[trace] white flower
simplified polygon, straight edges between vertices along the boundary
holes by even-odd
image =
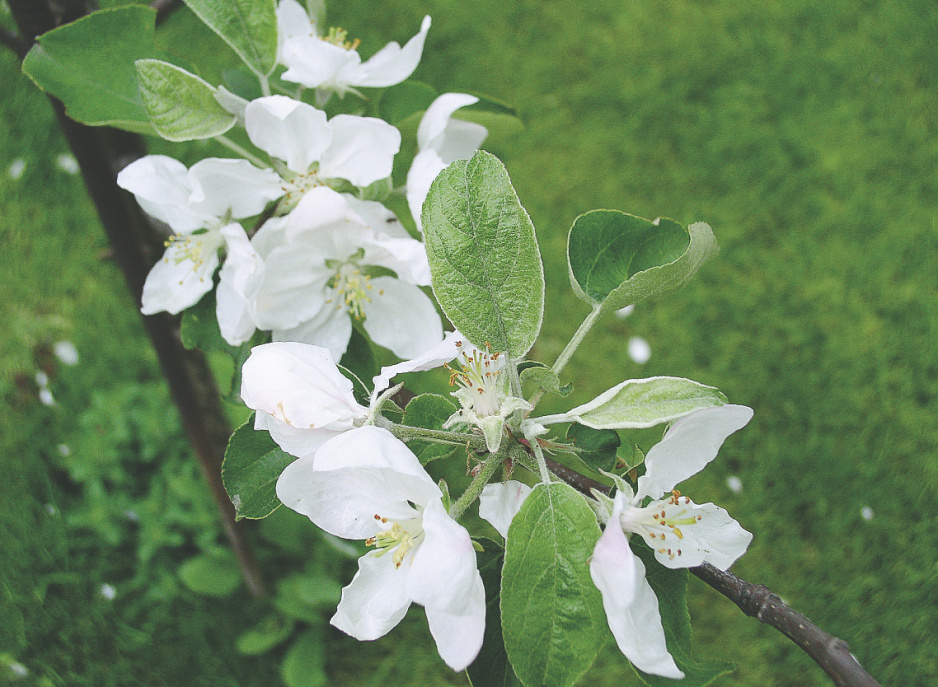
[[[331,624],[359,640],[372,640],[382,636],[401,621],[413,601],[425,607],[431,633],[443,660],[454,670],[461,671],[473,661],[482,645],[485,621],[485,594],[469,532],[449,517],[442,505],[440,489],[423,469],[415,455],[389,432],[371,425],[344,433],[324,444],[313,459],[299,459],[287,467],[277,482],[277,495],[285,505],[303,514],[328,533],[347,539],[365,539],[374,549],[359,560],[359,570],[344,592]]]
[[[418,286],[429,284],[430,273],[424,246],[419,241],[376,233],[353,209],[347,198],[326,187],[317,187],[307,193],[290,215],[284,233],[284,243],[273,249],[266,258],[262,277],[254,295],[254,317],[258,328],[273,330],[275,340],[304,342],[328,347],[338,360],[345,351],[351,334],[352,318],[359,320],[374,342],[405,358],[419,354],[442,339],[442,325],[434,304]],[[392,271],[397,276],[370,276],[376,267]]]
[[[596,546],[590,564],[591,575],[602,596],[608,623],[620,649],[629,660],[643,671],[672,678],[683,677],[667,650],[656,597],[645,579],[644,565],[631,551],[625,533],[637,533],[653,548],[656,559],[668,568],[694,567],[706,561],[725,571],[746,549],[752,537],[722,509],[712,504],[697,505],[672,489],[677,483],[695,474],[714,458],[726,437],[746,425],[753,415],[751,409],[743,406],[726,405],[697,411],[678,420],[669,429],[662,440],[649,451],[645,459],[646,473],[639,478],[637,494],[620,479],[605,529]],[[643,506],[646,496],[653,499]]]
[[[245,125],[249,138],[258,148],[283,161],[295,177],[287,182],[287,195],[296,201],[301,194],[332,179],[343,179],[362,188],[391,175],[394,155],[400,150],[401,134],[396,128],[380,119],[350,115],[338,115],[329,120],[324,112],[298,100],[278,95],[253,100],[245,109]]]
[[[406,184],[408,205],[418,228],[422,230],[421,215],[423,204],[432,182],[443,169],[455,160],[470,158],[487,136],[487,129],[479,124],[451,118],[456,109],[477,103],[478,97],[460,93],[448,93],[440,96],[429,106],[420,123],[417,135],[418,151],[408,172]]]
[[[347,41],[347,32],[337,28],[330,29],[327,35],[319,36],[317,28],[300,5],[293,0],[281,0],[278,11],[280,38],[279,60],[287,69],[280,78],[317,89],[318,103],[323,105],[332,91],[342,96],[348,92],[357,92],[354,87],[385,87],[399,83],[411,75],[419,63],[431,21],[429,16],[424,17],[420,30],[403,48],[396,42],[389,43],[364,63],[357,51],[358,41]]]
[[[193,305],[212,288],[212,276],[219,263],[218,250],[224,243],[222,228],[231,224],[230,220],[257,215],[271,201],[282,196],[282,183],[278,175],[269,170],[260,170],[244,160],[210,158],[196,163],[190,170],[175,159],[159,155],[149,155],[128,165],[117,177],[118,185],[134,194],[139,204],[148,214],[168,224],[175,234],[168,242],[163,258],[154,265],[144,285],[141,310],[145,315],[165,311],[175,314]]]
[[[533,489],[528,485],[514,480],[509,480],[504,483],[489,483],[484,487],[479,499],[479,515],[486,520],[507,540],[510,523],[518,512],[522,504]]]
[[[271,343],[254,347],[242,370],[241,396],[246,406],[256,411],[255,428],[268,430],[273,438],[284,451],[299,457],[312,457],[325,442],[339,434],[352,428],[367,416],[368,409],[357,403],[352,392],[352,384],[338,369],[329,351],[316,346],[299,343]]]

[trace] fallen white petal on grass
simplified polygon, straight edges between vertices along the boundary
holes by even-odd
[[[12,180],[17,180],[22,177],[26,167],[26,162],[21,158],[16,158],[10,165],[8,169],[8,174]]]
[[[106,600],[110,601],[114,599],[116,595],[116,588],[108,583],[105,583],[100,586],[99,591],[100,595]]]
[[[44,405],[52,407],[51,406],[55,405],[55,400],[51,392],[48,388],[43,388],[39,390],[38,398],[40,402]]]
[[[866,521],[870,521],[874,518],[874,513],[871,507],[867,506],[863,506],[861,510],[861,514],[862,518]]]
[[[727,485],[732,492],[736,494],[740,493],[742,490],[742,483],[739,477],[735,476],[731,476],[727,478]]]
[[[630,358],[635,362],[639,364],[644,364],[651,358],[651,348],[648,342],[644,339],[640,337],[631,337],[628,342],[628,353]]]
[[[41,371],[37,371],[35,375],[35,380],[37,385],[41,388],[47,388],[49,381],[49,377],[45,372]]]
[[[71,450],[69,446],[65,444],[60,444],[56,447],[61,457],[67,457],[71,455]]]
[[[69,174],[77,174],[79,171],[79,166],[75,157],[67,153],[63,153],[56,157],[56,166],[61,170]]]
[[[79,361],[79,355],[76,347],[72,342],[63,340],[55,343],[54,346],[54,350],[55,354],[63,364],[71,366],[72,365],[76,365]]]
[[[635,306],[633,305],[629,305],[619,309],[615,312],[615,316],[619,319],[625,319],[633,313]]]

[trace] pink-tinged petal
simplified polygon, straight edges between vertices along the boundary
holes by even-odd
[[[297,100],[285,96],[276,95],[255,99],[247,106],[245,114],[245,126],[252,143],[269,154],[284,161],[290,170],[299,173],[306,173],[312,164],[320,159],[323,153],[330,145],[332,136],[325,113]]]
[[[193,189],[186,167],[180,162],[164,155],[147,155],[124,168],[117,176],[118,185],[134,194],[138,202],[145,212],[155,218],[166,223],[178,234],[187,234],[207,226],[217,219],[214,215],[199,210],[190,206],[190,196]]]
[[[481,577],[477,576],[473,588],[466,594],[469,604],[468,613],[454,614],[429,606],[425,608],[430,631],[441,657],[450,668],[457,672],[465,669],[474,661],[480,650],[483,642],[485,619],[485,593]]]
[[[513,480],[509,480],[503,484],[499,483],[490,483],[485,486],[479,500],[479,515],[486,520],[506,539],[509,526],[513,518],[532,489],[529,485]]]
[[[667,649],[657,598],[646,579],[644,565],[632,552],[618,522],[618,514],[621,510],[621,502],[617,499],[613,514],[597,544],[590,562],[590,572],[594,583],[601,593],[608,624],[620,650],[636,667],[645,672],[680,680],[684,675],[677,667]]]
[[[280,76],[283,80],[302,84],[308,88],[328,88],[342,93],[346,91],[348,83],[342,76],[345,72],[354,71],[359,67],[361,59],[357,52],[327,42],[316,36],[297,36],[286,39],[281,46],[281,61],[288,69]]]
[[[399,374],[434,369],[456,358],[463,346],[469,344],[460,332],[455,331],[447,334],[443,340],[427,349],[411,359],[389,366],[382,367],[380,374],[373,378],[374,391],[372,396],[375,397],[390,386],[390,380]]]
[[[391,553],[381,556],[371,553],[359,558],[359,569],[352,581],[343,591],[337,611],[329,623],[351,636],[364,641],[373,640],[383,636],[397,625],[404,617],[411,603],[404,591],[405,570],[395,567]]]
[[[646,473],[638,479],[637,499],[647,496],[656,498],[672,490],[677,484],[695,474],[715,458],[726,438],[746,425],[754,413],[747,406],[733,405],[724,405],[696,411],[677,420],[667,431],[661,441],[649,450],[645,460]]]
[[[325,443],[347,429],[333,430],[327,428],[317,429],[307,429],[297,428],[287,424],[262,411],[257,411],[254,426],[255,430],[266,430],[283,451],[300,458],[311,456]]]
[[[216,290],[216,313],[221,333],[226,342],[233,346],[238,346],[250,339],[256,329],[256,325],[252,316],[252,299],[262,277],[263,262],[255,250],[241,225],[234,223],[222,228],[221,233],[226,243],[226,260],[220,272],[219,284]]]
[[[666,501],[660,502],[669,519],[679,519],[695,518],[695,523],[677,526],[682,538],[676,538],[674,529],[662,528],[665,538],[654,539],[647,530],[641,530],[642,536],[655,551],[656,558],[664,566],[672,569],[694,567],[706,562],[726,571],[747,549],[752,539],[752,534],[745,530],[722,508],[711,503],[698,505],[682,496],[676,506]]]
[[[218,231],[201,234],[177,236],[148,274],[143,288],[141,313],[148,315],[163,311],[176,314],[198,302],[202,296],[213,288],[213,275],[219,264],[218,249],[223,241]]]
[[[418,153],[415,157],[408,172],[406,183],[406,196],[409,209],[418,229],[422,232],[422,208],[432,182],[446,166],[436,150],[426,150]]]
[[[352,383],[339,372],[329,352],[319,347],[297,343],[272,343],[255,347],[242,369],[241,395],[245,404],[252,409],[261,410],[294,427],[306,429],[318,428],[339,429],[336,423],[342,422],[346,428],[351,428],[353,420],[367,416],[367,410],[356,402],[352,393]]]
[[[321,309],[313,318],[294,327],[281,329],[272,329],[273,341],[290,341],[310,344],[328,349],[335,360],[341,360],[348,347],[352,331],[352,324],[350,316],[344,308],[335,306],[342,301],[331,288],[327,293],[327,300],[333,301]]]
[[[378,277],[371,280],[372,289],[370,299],[361,305],[365,316],[364,328],[375,343],[389,349],[401,358],[409,358],[418,355],[443,339],[442,323],[433,303],[419,287],[391,277]]]
[[[347,180],[356,186],[363,187],[391,175],[394,155],[400,150],[401,136],[397,128],[379,119],[349,115],[337,115],[328,122],[331,133],[331,145],[322,153],[319,174],[325,178],[339,178]]]
[[[419,64],[427,34],[431,25],[431,18],[425,15],[419,32],[407,42],[403,48],[396,42],[389,43],[368,60],[353,70],[345,69],[351,86],[376,87],[385,87],[397,84],[409,77]]]
[[[232,217],[239,218],[249,217],[261,213],[268,203],[283,196],[283,181],[276,173],[268,169],[259,169],[246,160],[234,159],[208,158],[196,163],[188,172],[193,183],[193,194],[190,198],[194,207],[205,213],[220,217],[230,211]]]

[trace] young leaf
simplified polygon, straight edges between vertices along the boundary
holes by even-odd
[[[635,670],[641,680],[651,687],[703,687],[718,677],[734,670],[734,665],[722,660],[699,660],[694,654],[692,646],[692,633],[686,598],[688,573],[686,569],[668,569],[657,562],[651,549],[640,544],[633,547],[633,551],[642,561],[646,569],[646,577],[657,597],[668,649],[678,666],[685,674],[684,680],[676,681]]]
[[[275,0],[226,0],[222,3],[215,0],[184,0],[191,10],[229,45],[254,72],[266,76],[271,74],[276,65],[278,39]]]
[[[226,490],[235,508],[237,518],[261,519],[266,517],[281,505],[275,490],[277,480],[285,468],[297,458],[282,451],[266,432],[254,430],[254,414],[234,432],[227,447],[222,468],[222,479]]]
[[[300,635],[287,652],[281,665],[281,676],[285,684],[289,687],[323,687],[328,684],[328,677],[326,671],[326,647],[321,626],[313,625]]]
[[[189,349],[197,348],[206,351],[219,350],[235,357],[239,354],[239,349],[227,343],[221,334],[216,313],[216,300],[214,290],[207,293],[194,305],[186,309],[183,313],[180,329],[180,336],[185,347]]]
[[[558,376],[545,366],[529,366],[521,371],[520,377],[523,384],[534,384],[548,392],[564,397],[570,394],[573,390],[572,382],[561,386]]]
[[[610,471],[615,467],[617,460],[617,451],[621,443],[620,437],[614,430],[604,429],[605,430],[595,429],[576,423],[572,423],[567,430],[567,439],[571,440],[581,452],[576,455],[594,470]]]
[[[543,270],[532,223],[517,197],[502,163],[491,154],[480,150],[469,160],[458,160],[445,169],[434,181],[424,204],[422,218],[426,246],[431,269],[433,290],[444,312],[456,328],[478,347],[488,343],[496,351],[504,352],[519,360],[530,348],[539,333],[543,315],[544,287]]]
[[[219,550],[212,553],[201,554],[187,560],[180,566],[178,573],[181,580],[189,589],[201,595],[217,597],[225,597],[231,595],[237,588],[241,582],[241,578],[234,555],[229,550]]]
[[[163,61],[152,59],[136,60],[139,89],[149,117],[157,133],[164,139],[176,142],[208,138],[225,133],[236,123],[236,117],[224,109],[215,98],[215,89],[202,79],[180,68]]]
[[[504,552],[493,542],[485,540],[485,551],[477,553],[478,567],[486,593],[486,620],[483,644],[480,653],[466,671],[473,687],[520,687],[521,683],[515,674],[508,659],[502,635],[500,600],[501,575],[504,558]]]
[[[138,90],[135,60],[157,56],[154,41],[155,11],[147,6],[132,5],[113,9],[99,11],[48,32],[40,37],[23,62],[22,69],[42,90],[51,94],[63,102],[71,118],[88,125],[106,125],[138,133],[153,134],[153,129]]]
[[[677,289],[689,281],[703,264],[719,250],[709,225],[698,221],[687,229],[670,219],[649,220],[615,210],[595,210],[576,217],[568,237],[568,264],[572,286],[579,297],[593,305],[601,304],[606,311],[618,309],[635,303],[645,298]]]
[[[564,420],[573,421],[597,429],[645,428],[675,420],[696,410],[725,404],[728,400],[719,390],[684,378],[662,376],[636,380],[627,380],[607,390],[591,401],[564,413]]]
[[[501,588],[501,608],[505,647],[516,673],[525,685],[547,685],[559,687],[573,684],[589,667],[604,644],[608,634],[601,596],[590,577],[588,561],[600,533],[595,514],[582,496],[565,483],[539,484],[527,498],[509,528]]]

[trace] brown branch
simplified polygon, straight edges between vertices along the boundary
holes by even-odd
[[[821,629],[803,614],[791,608],[764,586],[750,583],[726,571],[722,571],[707,562],[700,566],[689,569],[694,575],[736,604],[747,616],[753,617],[778,630],[802,649],[829,675],[838,687],[880,687],[879,683],[860,665],[850,652],[847,643]],[[553,473],[582,493],[589,495],[592,488],[605,494],[611,492],[610,488],[548,458],[546,463]]]
[[[244,531],[244,523],[235,521],[235,513],[221,480],[221,464],[231,431],[209,365],[201,352],[186,349],[179,338],[178,320],[165,313],[143,317],[143,324],[154,348],[184,428],[221,514],[223,527],[240,565],[242,576],[252,594],[259,597],[265,594],[264,584]],[[144,147],[141,138],[124,132],[86,126],[68,118],[61,102],[49,96],[61,128],[79,165],[86,188],[95,206],[115,257],[139,312],[144,281],[154,261],[153,249],[155,238],[145,216],[129,194],[116,185],[117,159],[126,162],[142,154]],[[8,0],[22,35],[34,40],[36,36],[54,27],[57,19],[48,3],[37,0]]]
[[[156,24],[158,26],[168,19],[171,14],[177,9],[182,6],[181,0],[153,0],[150,5],[150,7],[157,11]]]

